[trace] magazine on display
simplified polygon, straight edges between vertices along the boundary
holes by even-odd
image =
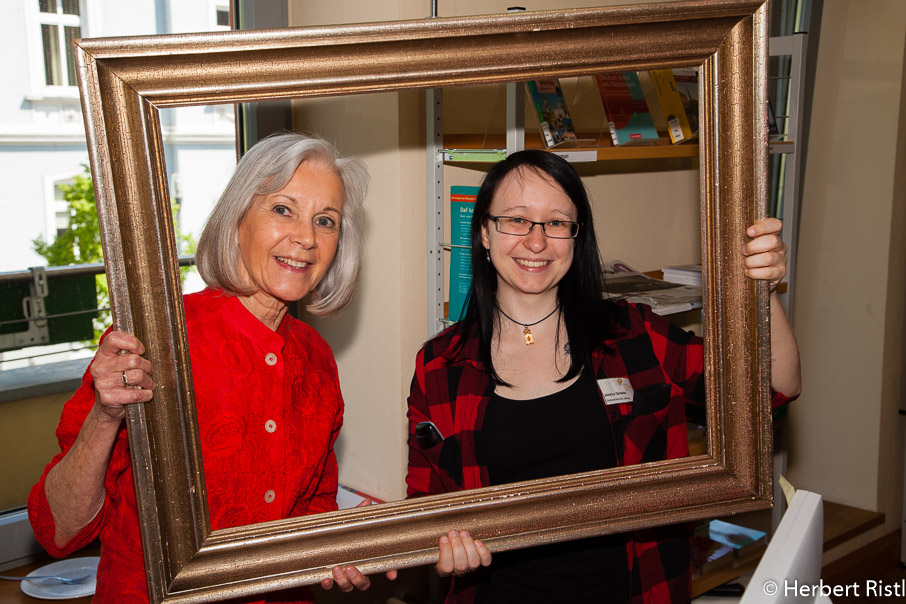
[[[648,107],[637,72],[625,72],[595,75],[595,80],[601,97],[614,146],[634,144],[650,144],[660,139]]]
[[[548,149],[569,142],[578,140],[558,78],[547,78],[526,82],[526,87],[539,120],[542,140]]]
[[[630,302],[648,304],[656,314],[664,315],[682,312],[702,307],[702,288],[669,282],[647,276],[618,260],[604,261],[604,270],[605,278],[603,286],[605,297],[612,299],[624,299]]]
[[[657,94],[662,115],[666,122],[671,141],[675,144],[694,139],[698,133],[698,79],[696,69],[668,69],[652,70],[648,72]]]

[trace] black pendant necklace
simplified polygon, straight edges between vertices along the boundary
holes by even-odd
[[[541,319],[532,323],[525,323],[515,320],[504,312],[498,305],[497,309],[504,317],[517,324],[524,327],[523,334],[525,341],[525,345],[529,346],[534,344],[533,336],[530,327],[534,326],[544,321],[553,315],[559,308],[559,303],[550,313]]]

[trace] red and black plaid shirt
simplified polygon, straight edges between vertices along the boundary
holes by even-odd
[[[688,456],[686,403],[703,404],[703,340],[655,314],[647,306],[610,302],[610,311],[616,320],[613,336],[603,342],[593,356],[592,367],[596,379],[628,377],[634,391],[633,403],[608,405],[608,417],[614,431],[618,465],[630,465]],[[478,337],[470,337],[456,353],[460,338],[451,327],[428,342],[418,354],[408,403],[409,441],[408,498],[489,486],[488,473],[476,448],[476,433],[482,429],[484,414],[494,386],[478,357]],[[690,543],[688,526],[682,525],[635,531],[625,535],[633,602],[684,602],[690,599],[691,583]],[[432,421],[444,439],[426,450],[419,445],[414,433],[417,423]],[[447,602],[471,601],[471,590],[457,590],[455,585]],[[775,404],[784,398],[775,396]]]

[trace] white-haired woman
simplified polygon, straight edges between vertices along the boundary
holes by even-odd
[[[361,256],[363,224],[362,204],[369,178],[362,162],[339,157],[333,146],[323,140],[286,132],[262,140],[244,156],[208,220],[198,245],[197,264],[208,289],[183,297],[212,530],[336,509],[337,465],[333,449],[342,421],[343,405],[336,365],[330,348],[315,330],[287,314],[289,305],[310,295],[309,312],[320,315],[336,314],[348,305],[356,290]],[[136,337],[113,329],[105,335],[77,393],[65,405],[57,432],[61,448],[32,490],[27,504],[37,538],[52,555],[65,556],[99,538],[102,547],[95,601],[148,601],[131,466],[123,420],[126,404],[150,402],[154,386],[151,363],[142,357],[146,349]],[[342,588],[367,588],[368,579],[352,568],[334,572]],[[312,593],[306,589],[267,595],[267,601],[308,601]]]

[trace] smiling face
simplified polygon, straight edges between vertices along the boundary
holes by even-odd
[[[289,302],[300,300],[314,288],[329,269],[337,250],[345,190],[342,181],[334,171],[316,161],[300,163],[286,186],[274,193],[256,196],[239,226],[238,234],[244,280],[258,288],[253,294],[241,298],[246,307],[265,324],[279,323]]]
[[[550,238],[544,235],[540,225],[535,225],[527,236],[510,235],[498,232],[493,221],[486,221],[482,226],[482,243],[490,252],[491,260],[498,275],[498,300],[518,300],[520,296],[555,297],[558,285],[573,262],[574,240]],[[577,208],[560,186],[547,175],[534,169],[518,168],[505,177],[498,187],[488,210],[490,215],[518,217],[537,222],[557,220],[577,221]]]

